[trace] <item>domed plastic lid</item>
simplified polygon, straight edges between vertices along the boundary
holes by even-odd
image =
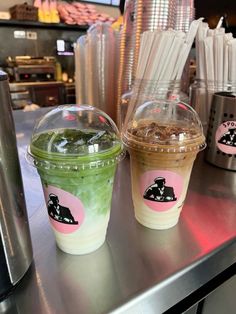
[[[198,151],[205,148],[205,138],[203,134],[203,129],[199,117],[192,107],[176,100],[160,100],[156,101],[149,101],[128,112],[122,134],[122,139],[125,145],[129,148],[148,151],[171,152],[177,152]]]
[[[37,166],[57,167],[69,169],[69,167],[82,168],[87,166],[92,167],[104,166],[104,165],[117,162],[123,157],[123,148],[119,136],[118,130],[115,124],[107,114],[100,110],[94,107],[86,105],[68,105],[64,106],[60,106],[52,110],[42,117],[35,126],[31,140],[28,155],[33,158],[33,163]]]

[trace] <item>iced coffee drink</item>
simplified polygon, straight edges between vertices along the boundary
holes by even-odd
[[[122,144],[119,139],[117,128],[111,119],[104,113],[92,107],[86,106],[66,106],[55,109],[46,115],[37,125],[31,140],[30,153],[36,166],[41,179],[50,223],[53,229],[58,247],[65,252],[73,254],[85,254],[94,251],[104,243],[109,220],[114,177],[117,164],[123,156]]]
[[[177,224],[185,200],[192,168],[197,154],[205,145],[205,140],[200,122],[196,114],[189,106],[173,102],[168,104],[169,108],[165,106],[165,111],[162,103],[154,102],[149,102],[147,106],[151,106],[151,110],[152,114],[148,117],[138,111],[138,114],[134,114],[127,124],[123,134],[123,140],[130,154],[131,162],[131,172],[132,196],[135,214],[136,219],[144,226],[154,229],[167,229],[172,227]]]

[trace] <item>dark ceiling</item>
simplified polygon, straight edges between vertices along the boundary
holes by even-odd
[[[210,27],[215,27],[217,24],[221,16],[226,16],[226,21],[230,28],[231,27],[236,27],[236,0],[195,0],[196,18],[201,17],[205,17],[207,22],[209,23]]]

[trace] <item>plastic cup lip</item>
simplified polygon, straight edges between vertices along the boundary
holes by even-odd
[[[79,170],[84,170],[89,169],[100,168],[110,166],[117,164],[125,158],[126,152],[121,142],[121,145],[117,145],[116,151],[113,146],[113,156],[105,156],[104,152],[100,154],[96,154],[96,159],[94,154],[92,158],[89,159],[90,156],[87,155],[82,157],[78,157],[77,159],[73,158],[62,158],[57,160],[48,158],[48,159],[41,156],[37,156],[33,154],[30,148],[30,145],[28,146],[26,155],[26,159],[29,164],[37,168],[41,167],[47,170],[68,170],[66,171],[74,170],[72,171]],[[111,148],[110,154],[112,150]]]
[[[125,144],[125,146],[129,149],[137,150],[146,152],[163,153],[174,153],[172,154],[181,153],[186,153],[199,152],[205,149],[206,147],[206,142],[202,143],[202,144],[190,147],[189,148],[183,145],[184,146],[175,147],[168,147],[170,148],[164,147],[149,147],[144,147],[146,146],[136,144],[136,145],[129,144]]]
[[[184,141],[182,143],[170,144],[169,145],[165,144],[157,143],[153,144],[142,142],[132,139],[132,141],[130,141],[127,137],[125,133],[122,137],[122,141],[124,145],[127,149],[139,150],[140,151],[146,152],[163,153],[187,153],[198,152],[203,150],[206,148],[206,144],[205,137],[202,135],[197,138]],[[200,144],[196,145],[193,143],[197,141],[197,139],[199,140]]]

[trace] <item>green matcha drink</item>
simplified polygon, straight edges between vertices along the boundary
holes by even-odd
[[[49,114],[49,121],[61,120],[59,125],[65,127],[55,128],[53,123],[44,123],[47,118],[43,118],[44,122],[39,123],[33,134],[30,147],[30,152],[41,179],[50,222],[54,231],[57,244],[63,251],[73,254],[85,254],[94,251],[104,243],[109,220],[114,177],[117,164],[123,155],[122,146],[118,136],[118,131],[112,120],[104,113],[92,107],[86,106],[63,106],[53,114]],[[41,126],[47,124],[52,129]]]

